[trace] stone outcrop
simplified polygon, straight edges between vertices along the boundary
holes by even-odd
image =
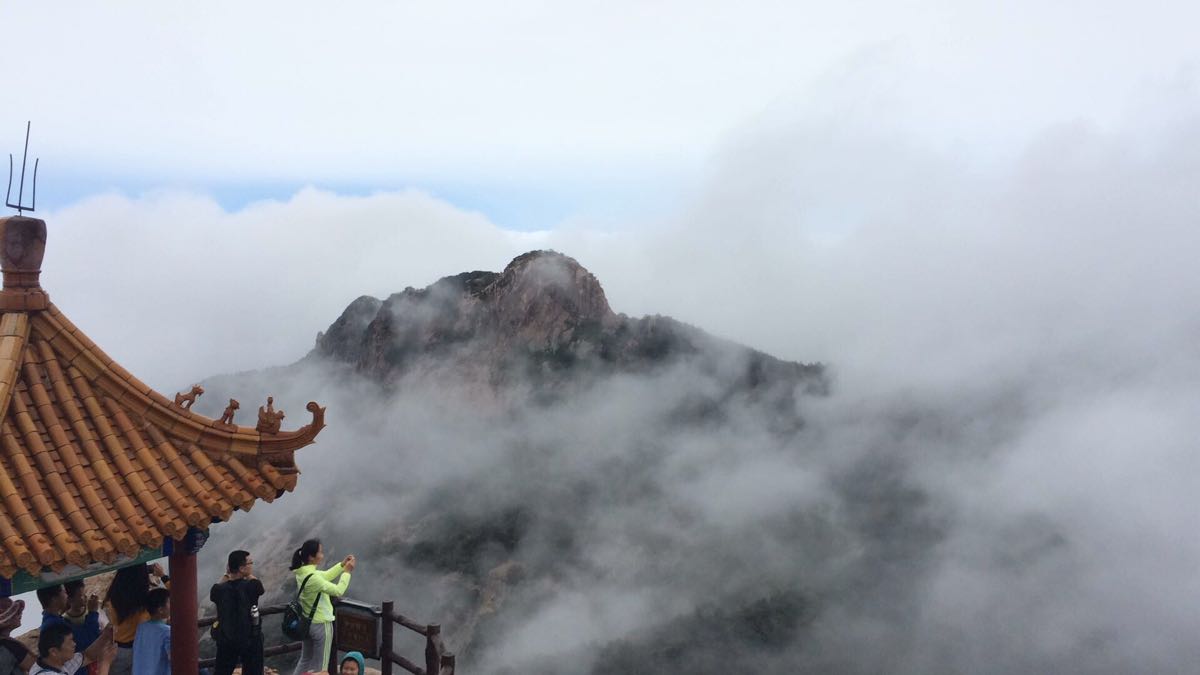
[[[327,359],[352,366],[358,372],[387,385],[408,374],[431,374],[498,386],[518,380],[542,384],[579,380],[589,373],[640,372],[683,359],[695,360],[706,371],[726,370],[730,380],[750,389],[777,382],[803,383],[811,390],[825,387],[821,367],[784,361],[714,337],[663,315],[634,318],[612,312],[600,282],[574,259],[553,251],[531,251],[512,260],[501,273],[476,271],[445,277],[423,289],[408,288],[383,300],[363,296],[354,301],[318,340],[309,358]]]

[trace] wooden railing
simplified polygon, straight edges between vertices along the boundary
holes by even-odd
[[[380,613],[383,623],[380,651],[381,669],[383,675],[393,675],[393,663],[415,675],[455,675],[455,655],[447,651],[441,638],[439,624],[422,625],[414,622],[401,615],[395,613],[393,601],[383,602]],[[393,651],[392,625],[398,625],[426,637],[425,658],[424,670]]]
[[[268,657],[300,651],[302,646],[301,642],[290,642],[264,648],[264,657]],[[276,614],[282,614],[287,605],[277,605],[260,609],[260,617]],[[198,621],[198,625],[201,630],[210,626],[217,621],[217,616],[203,617]],[[198,665],[202,668],[210,668],[215,666],[215,658],[201,660]]]
[[[393,664],[415,675],[455,675],[455,655],[447,651],[441,637],[439,624],[423,625],[394,612],[394,602],[383,602],[380,609],[370,608],[371,614],[381,620],[381,625],[378,655],[383,675],[393,675]],[[424,669],[393,651],[393,629],[397,625],[426,637]],[[264,658],[300,651],[302,646],[301,642],[291,642],[264,647]],[[328,668],[330,673],[339,673],[337,633],[336,629],[332,633],[333,644]],[[260,617],[284,613],[286,604],[260,608]],[[216,622],[215,616],[201,618],[197,623],[202,630]],[[203,669],[215,666],[215,658],[201,660],[199,664]]]

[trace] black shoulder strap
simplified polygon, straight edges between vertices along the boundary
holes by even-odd
[[[312,600],[312,609],[308,611],[308,622],[312,623],[312,617],[317,615],[317,604],[320,603],[320,594],[318,591],[317,597]],[[300,603],[300,593],[304,591],[304,587],[316,572],[312,572],[304,578],[304,583],[301,583],[299,589],[296,589],[296,603]]]
[[[315,611],[319,602],[321,596],[320,592],[318,592],[308,616],[309,623],[311,623],[312,619],[315,615]],[[313,576],[314,572],[305,577],[297,593],[297,602],[300,602],[300,594],[309,579]]]
[[[310,574],[306,576],[301,584],[298,589],[296,596],[296,600],[299,601],[302,591],[308,580],[312,577],[314,573],[310,573]]]

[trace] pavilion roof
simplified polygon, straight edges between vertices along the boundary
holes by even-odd
[[[46,570],[58,572],[67,566],[109,565],[160,545],[165,538],[182,539],[190,527],[205,530],[214,519],[228,520],[235,509],[249,510],[257,500],[271,501],[297,485],[294,451],[313,442],[324,425],[324,408],[309,402],[313,422],[294,432],[279,432],[278,421],[245,428],[192,413],[189,402],[170,400],[147,386],[104,353],[52,303],[37,282],[46,230],[42,220],[15,217],[0,220],[0,258],[4,263],[4,289],[0,293],[0,577],[12,578],[20,569],[36,577]],[[27,255],[30,248],[36,248],[36,263]]]

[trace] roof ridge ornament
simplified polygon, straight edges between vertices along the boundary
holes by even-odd
[[[31,121],[27,121],[27,127],[18,194],[18,199],[16,203],[11,202],[11,190],[14,172],[13,156],[9,152],[10,166],[9,178],[6,194],[6,207],[17,209],[19,217],[25,211],[34,212],[36,204],[36,194],[37,172],[40,159],[36,158],[31,182],[32,192],[31,203],[26,206],[23,199],[23,193],[24,189]]]
[[[284,411],[275,409],[273,405],[274,401],[272,396],[268,396],[266,406],[259,407],[258,414],[258,423],[255,429],[261,433],[278,434],[281,428],[281,423],[285,416]]]
[[[0,312],[13,311],[31,311],[46,310],[50,299],[40,285],[40,275],[47,237],[47,229],[44,221],[23,215],[0,218],[0,266],[3,272],[3,287],[0,291]]]
[[[174,399],[174,404],[186,410],[190,410],[191,407],[195,402],[197,398],[205,393],[203,387],[198,384],[194,384],[188,393],[176,392]]]
[[[219,420],[220,424],[235,427],[234,420],[234,416],[240,407],[239,401],[231,398],[229,400],[229,404],[225,409],[222,416]]]

